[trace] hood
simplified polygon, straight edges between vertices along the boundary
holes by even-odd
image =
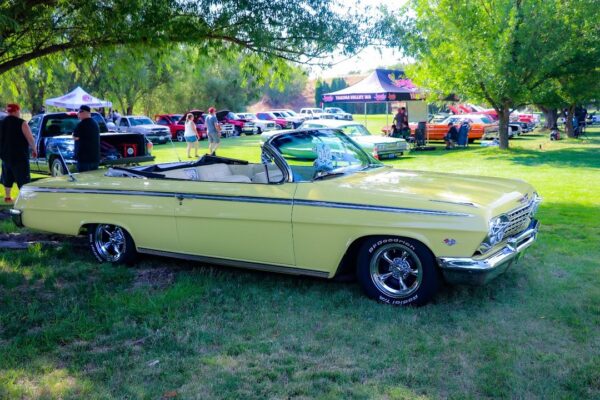
[[[450,209],[469,213],[478,212],[475,210],[486,210],[493,215],[506,212],[523,205],[522,200],[526,193],[531,200],[533,193],[533,187],[524,181],[510,179],[452,174],[404,170],[385,167],[323,181],[336,186],[336,191],[327,192],[340,197],[339,201],[347,201],[351,198],[353,203],[433,209],[438,210]]]

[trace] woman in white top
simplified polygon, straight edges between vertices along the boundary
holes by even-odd
[[[198,135],[197,128],[195,123],[193,113],[188,113],[186,117],[184,137],[187,144],[187,157],[191,159],[190,151],[192,147],[194,143],[195,157],[198,157],[198,148],[199,150]]]

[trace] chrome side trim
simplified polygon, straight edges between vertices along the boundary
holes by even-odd
[[[193,194],[189,194],[174,194],[179,199],[187,199],[204,200],[219,201],[238,202],[253,203],[272,204],[276,204],[293,205],[293,200],[289,199],[267,198],[260,197],[242,196],[231,196],[213,195]]]
[[[421,214],[430,215],[461,217],[471,217],[474,215],[463,213],[450,212],[442,211],[438,211],[422,209],[403,208],[383,206],[363,205],[350,203],[330,202],[323,201],[301,200],[295,200],[294,205],[304,206],[319,207],[333,208],[350,209],[370,211],[388,212],[395,213]]]
[[[21,191],[26,191],[54,193],[69,193],[102,194],[136,196],[165,197],[172,197],[180,200],[187,199],[220,201],[239,202],[269,204],[279,204],[297,206],[303,206],[358,210],[397,213],[429,215],[460,217],[473,217],[472,214],[421,209],[404,208],[383,206],[365,205],[350,203],[320,201],[308,200],[299,200],[244,196],[234,196],[167,192],[145,191],[116,190],[110,189],[75,189],[30,187],[24,186]]]
[[[321,271],[309,270],[299,268],[257,263],[211,257],[164,251],[142,248],[138,248],[137,251],[145,254],[175,258],[206,263],[240,268],[263,271],[281,273],[293,275],[300,275],[317,277],[322,278],[329,278],[329,273]]]
[[[460,202],[441,200],[428,200],[431,202],[443,203],[448,204],[460,205],[473,207],[478,208],[478,207],[475,203],[469,202]]]
[[[123,195],[128,196],[138,196],[161,197],[176,197],[177,193],[173,192],[138,191],[128,190],[100,189],[78,189],[56,188],[49,188],[30,186],[25,186],[20,190],[23,192],[27,192],[60,193],[72,193],[95,194]]]

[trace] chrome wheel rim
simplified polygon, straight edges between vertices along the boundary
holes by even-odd
[[[96,227],[94,238],[94,245],[98,253],[104,260],[112,262],[119,261],[125,251],[126,244],[124,231],[120,227],[111,225],[101,224]]]
[[[410,296],[416,292],[422,283],[423,275],[423,267],[416,253],[408,247],[398,243],[392,243],[383,246],[374,253],[370,262],[370,274],[372,282],[380,292],[391,298],[405,298]]]
[[[180,131],[178,132],[177,133],[177,141],[182,142],[184,141],[184,133]]]
[[[60,161],[55,160],[52,164],[52,176],[60,176],[64,175],[63,169],[62,165]]]

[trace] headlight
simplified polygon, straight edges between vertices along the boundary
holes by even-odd
[[[509,224],[509,219],[507,215],[503,214],[490,220],[489,225],[488,234],[484,241],[480,245],[479,250],[482,254],[486,252],[495,245],[503,240],[505,234]]]

